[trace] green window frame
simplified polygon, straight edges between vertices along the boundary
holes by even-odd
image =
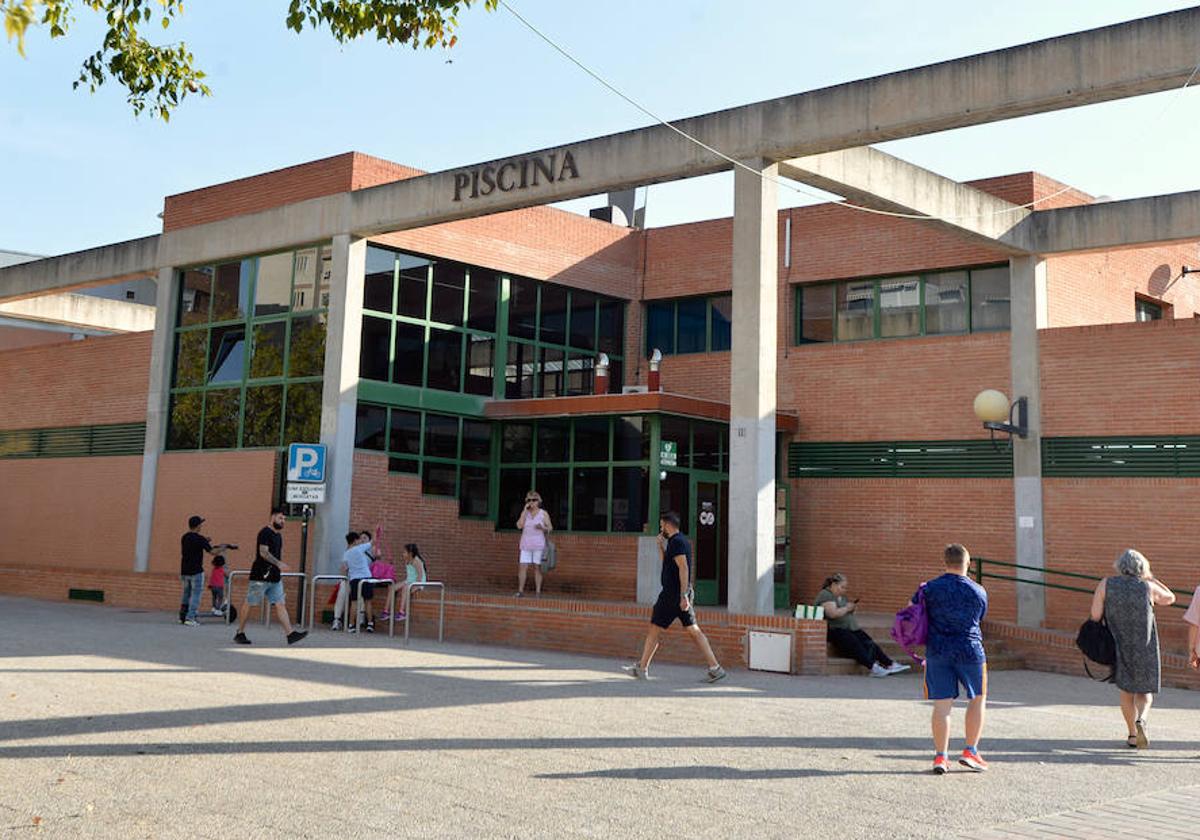
[[[645,336],[645,352],[648,358],[656,348],[664,355],[692,355],[702,353],[727,352],[731,349],[732,309],[732,293],[646,301],[643,306],[643,332]],[[680,306],[687,307],[703,307],[704,313],[703,317],[704,323],[703,336],[689,336],[689,341],[694,343],[681,351],[681,325]],[[670,338],[655,345],[650,326],[653,310],[665,310],[670,324]],[[719,321],[716,316],[722,308],[728,308],[728,317]]]
[[[624,350],[624,330],[628,301],[594,292],[538,281],[487,268],[408,251],[396,250],[372,243],[368,249],[376,260],[382,252],[395,254],[391,312],[363,306],[364,327],[369,324],[368,317],[389,323],[386,380],[363,374],[363,381],[374,391],[379,384],[393,389],[391,403],[422,404],[430,394],[459,394],[475,398],[511,399],[547,396],[546,376],[560,374],[563,395],[590,393],[595,361],[602,351],[610,358],[611,389],[619,390],[623,380]],[[464,273],[463,308],[460,319],[450,323],[433,319],[434,273],[437,262],[461,266]],[[435,335],[460,335],[457,389],[434,387],[430,384],[431,360]],[[425,272],[425,302],[423,318],[400,313],[401,261],[406,260],[427,261]],[[512,284],[517,281],[535,283],[534,338],[511,336],[508,323],[509,303],[512,298]],[[494,331],[469,326],[474,282],[482,276],[497,283]],[[397,378],[396,353],[398,333],[404,329],[419,330],[423,348],[420,370],[414,380],[402,381]],[[564,293],[563,342],[543,340],[543,296],[549,286]],[[491,389],[487,394],[470,388],[473,340],[477,343],[491,342]],[[519,376],[515,394],[508,384],[510,372],[509,347],[514,344],[528,347],[533,385],[529,393],[521,393]],[[587,316],[593,347],[585,347],[571,342],[579,313],[579,301],[585,297],[591,301]],[[604,307],[615,305],[621,308],[621,322],[616,345],[607,344],[604,334]],[[547,353],[562,355],[549,366],[543,360]],[[363,366],[383,361],[368,359],[364,351]]]
[[[382,432],[384,443],[383,447],[358,447],[363,430],[356,426],[355,438],[357,451],[385,454],[388,458],[388,471],[411,475],[422,479],[422,494],[458,499],[461,518],[488,519],[491,511],[491,476],[496,453],[496,424],[478,417],[423,410],[365,401],[358,401],[359,417],[364,408],[384,411]],[[415,432],[418,444],[416,453],[394,447],[391,432],[393,428],[392,414],[396,412],[418,415],[418,422]],[[439,455],[430,453],[428,436],[432,420],[453,420],[455,427],[454,455]],[[477,476],[486,471],[488,475],[488,485],[482,513],[464,513],[464,474]],[[488,435],[488,458],[472,458],[467,455],[466,427],[468,423],[486,427]],[[432,467],[446,467],[454,471],[452,492],[431,492],[427,482]]]
[[[811,344],[840,343],[869,340],[901,340],[907,338],[1007,331],[1008,327],[986,328],[974,322],[976,274],[1000,268],[1007,268],[1007,264],[1001,263],[958,269],[940,269],[874,278],[855,279],[811,284],[797,284],[793,286],[793,347]],[[965,327],[960,330],[930,330],[929,305],[927,299],[927,288],[934,277],[942,277],[962,272],[966,277],[966,298],[963,302]],[[884,336],[882,295],[886,287],[909,278],[916,278],[918,298],[917,330],[908,334]],[[871,290],[870,336],[850,337],[839,335],[844,290],[852,286],[862,288],[869,286]],[[830,340],[804,338],[804,292],[810,289],[833,289]]]
[[[555,530],[583,534],[648,534],[653,524],[649,521],[651,487],[650,464],[653,419],[647,415],[597,415],[571,418],[554,418],[503,422],[498,431],[499,446],[493,453],[494,467],[501,480],[493,484],[503,486],[505,474],[515,478],[522,473],[528,479],[519,499],[497,499],[496,531],[514,531],[523,494],[530,488],[539,489],[538,473],[566,473],[565,499],[551,514]],[[618,518],[614,516],[614,470],[641,469],[644,475],[642,506],[646,512],[646,520],[641,531],[615,529]],[[577,514],[576,483],[584,478],[580,472],[594,473],[604,470],[605,497],[601,499],[589,497],[594,505],[593,512],[603,503],[604,528],[575,529]],[[641,445],[643,458],[618,458],[616,421],[636,418],[641,424]],[[604,457],[586,457],[580,450],[580,429],[605,423]],[[566,457],[541,457],[540,439],[544,428],[567,431]],[[530,429],[529,458],[505,458],[505,435],[518,427]]]
[[[214,265],[188,267],[176,272],[177,312],[174,330],[167,450],[223,450],[253,448],[281,449],[291,442],[316,440],[319,436],[326,325],[328,317],[328,267],[332,252],[328,243],[316,243],[285,251],[266,253]],[[211,288],[206,305],[200,310],[190,304],[198,293],[186,283],[190,275],[214,278],[238,265],[240,314],[236,317],[218,317],[216,291]],[[266,287],[263,261],[290,254],[291,271],[284,294],[276,287],[272,310],[257,315],[260,278]],[[240,335],[240,368],[227,378],[214,380],[214,346],[227,362],[234,353],[213,342],[229,335]],[[264,361],[265,369],[256,367],[260,352],[277,348],[278,359]]]

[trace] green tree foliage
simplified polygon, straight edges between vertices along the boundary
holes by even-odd
[[[166,121],[177,106],[189,95],[211,96],[212,91],[203,81],[207,76],[195,63],[194,57],[183,42],[155,45],[144,35],[155,24],[167,31],[184,10],[183,0],[0,0],[7,38],[25,56],[25,35],[33,28],[44,27],[53,39],[67,37],[79,9],[103,16],[107,29],[99,49],[85,59],[73,87],[85,86],[92,92],[110,79],[127,91],[127,99],[135,115],[145,111]],[[408,44],[414,48],[453,47],[457,41],[458,13],[478,2],[488,11],[495,9],[500,0],[289,0],[285,26],[298,33],[307,28],[326,28],[340,44],[373,34],[387,44]]]

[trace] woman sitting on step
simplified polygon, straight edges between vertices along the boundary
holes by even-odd
[[[910,666],[897,663],[890,659],[866,632],[861,629],[855,616],[858,600],[851,601],[847,598],[848,582],[846,576],[837,572],[825,580],[820,591],[813,602],[814,606],[822,606],[827,624],[827,639],[840,656],[851,658],[870,670],[870,676],[883,677],[908,670]]]

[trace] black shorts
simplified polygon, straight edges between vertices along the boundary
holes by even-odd
[[[361,583],[361,596],[363,600],[372,600],[374,592],[374,584],[365,582]],[[359,579],[349,581],[349,590],[351,600],[357,600],[359,593]]]
[[[654,606],[651,618],[651,623],[663,629],[669,628],[677,618],[680,622],[684,628],[696,625],[696,617],[689,601],[689,610],[681,610],[679,605],[680,595],[661,593]]]

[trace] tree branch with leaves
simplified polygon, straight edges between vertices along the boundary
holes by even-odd
[[[68,37],[79,12],[90,12],[103,17],[106,28],[100,47],[84,60],[73,88],[86,87],[93,93],[109,79],[124,88],[135,116],[145,111],[165,121],[188,95],[211,96],[212,90],[203,82],[207,75],[196,65],[194,56],[183,42],[153,44],[145,34],[156,24],[166,32],[184,12],[184,0],[0,0],[6,36],[22,57],[26,56],[26,34],[41,27],[54,39]],[[306,29],[327,29],[339,44],[374,34],[378,41],[421,48],[452,48],[458,41],[459,13],[477,3],[492,12],[500,0],[290,0],[284,25],[298,34]]]

